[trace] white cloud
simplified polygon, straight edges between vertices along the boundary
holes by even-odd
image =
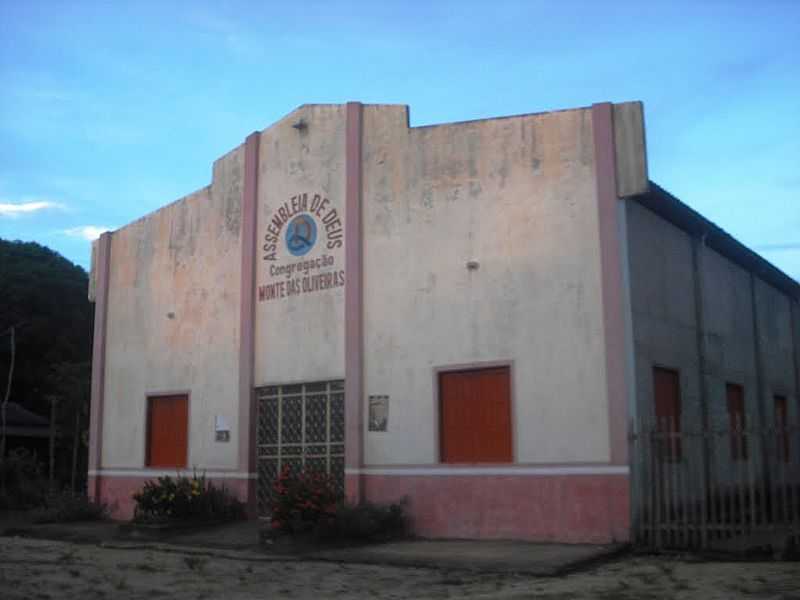
[[[79,237],[89,241],[92,241],[100,237],[101,234],[107,231],[112,231],[114,227],[87,225],[63,230],[63,233],[72,237]]]
[[[0,216],[12,217],[17,217],[26,214],[33,213],[52,208],[63,208],[63,206],[57,203],[49,201],[30,201],[26,202],[15,203],[5,202],[0,202]]]

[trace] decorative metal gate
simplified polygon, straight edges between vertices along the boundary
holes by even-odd
[[[332,476],[340,494],[344,495],[344,382],[340,380],[256,388],[258,411],[257,455],[258,459],[258,508],[260,517],[268,516],[273,490],[273,483],[282,469],[287,465],[294,473],[301,470],[323,472]]]

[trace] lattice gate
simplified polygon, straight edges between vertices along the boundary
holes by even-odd
[[[340,494],[344,495],[344,382],[340,380],[328,381],[257,388],[258,422],[257,446],[258,466],[258,510],[261,517],[268,516],[273,484],[278,474],[287,464],[292,471],[308,470],[328,473],[334,478]]]

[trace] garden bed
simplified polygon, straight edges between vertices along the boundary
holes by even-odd
[[[334,482],[327,474],[316,472],[293,472],[286,466],[281,472],[274,485],[269,526],[262,530],[260,537],[262,545],[297,553],[321,548],[352,547],[401,539],[407,536],[408,524],[404,502],[387,505],[370,503],[352,504],[342,501]]]
[[[134,517],[131,523],[146,530],[155,530],[202,524],[229,522],[244,519],[245,515],[244,505],[224,487],[219,488],[207,480],[205,476],[194,473],[192,477],[180,476],[174,477],[166,476],[146,482],[141,490],[133,495],[135,504]]]

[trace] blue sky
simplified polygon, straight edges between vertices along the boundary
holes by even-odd
[[[800,1],[595,2],[591,1],[393,2],[189,2],[0,1],[0,237],[39,241],[87,267],[90,237],[103,228],[115,228],[209,183],[212,161],[243,141],[248,132],[264,128],[302,103],[349,101],[410,104],[412,126],[589,105],[601,101],[645,101],[650,177],[798,280],[800,273]]]

